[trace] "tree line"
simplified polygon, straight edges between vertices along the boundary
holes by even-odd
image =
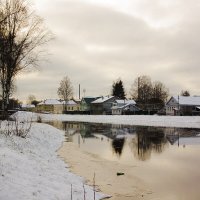
[[[136,78],[130,90],[130,97],[135,100],[138,105],[142,108],[146,110],[148,105],[156,104],[160,107],[164,106],[165,103],[169,95],[169,90],[162,82],[158,81],[156,81],[152,82],[150,77],[145,75],[143,75]],[[118,79],[117,81],[113,83],[112,90],[112,95],[118,97],[122,99],[125,99],[126,97],[122,80]]]
[[[129,93],[130,99],[134,99],[139,106],[144,109],[148,109],[148,106],[151,105],[157,106],[161,108],[164,106],[169,96],[169,89],[160,81],[152,81],[150,77],[150,76],[143,75],[136,78],[135,79],[133,84],[132,85]],[[67,102],[69,99],[73,98],[73,87],[69,77],[65,76],[60,82],[59,88],[58,88],[57,92],[59,97]],[[116,97],[120,99],[126,99],[128,98],[126,93],[125,90],[123,82],[119,77],[117,80],[113,82],[111,90],[111,95]],[[182,96],[190,96],[190,94],[188,90],[182,90],[180,94]]]

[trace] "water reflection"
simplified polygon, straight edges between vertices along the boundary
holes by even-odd
[[[136,127],[136,139],[134,139],[133,138],[132,143],[129,144],[132,151],[135,157],[139,159],[139,160],[143,160],[143,161],[148,159],[151,157],[151,153],[154,152],[158,153],[162,153],[165,148],[168,144],[168,142],[165,136],[165,134],[163,128],[151,127]]]
[[[112,144],[113,150],[116,154],[117,155],[120,157],[122,153],[124,145],[125,139],[126,138],[115,138],[114,140],[113,138]]]
[[[134,126],[126,125],[122,125],[100,124],[95,123],[61,122],[52,122],[51,124],[65,131],[66,141],[78,143],[79,147],[87,151],[99,154],[103,154],[103,153],[108,155],[112,152],[111,156],[115,156],[119,158],[126,155],[128,151],[132,152],[132,158],[143,161],[151,159],[152,154],[160,154],[165,151],[166,148],[177,145],[178,148],[182,144],[184,148],[188,142],[188,141],[192,142],[194,141],[190,139],[194,139],[200,143],[199,137],[200,133],[199,129],[189,129],[173,128],[151,127]]]

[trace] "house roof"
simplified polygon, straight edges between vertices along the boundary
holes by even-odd
[[[89,104],[94,101],[98,98],[100,97],[84,97],[83,100],[87,103],[85,104]]]
[[[60,105],[65,103],[63,102],[58,101],[60,100],[55,99],[47,99],[38,104],[39,105]]]
[[[34,108],[36,106],[32,104],[21,104],[21,107],[24,108]]]
[[[131,103],[128,103],[122,106],[117,106],[117,105],[112,107],[111,109],[115,110],[116,109],[125,109],[130,106],[132,106],[136,107],[135,104]]]
[[[119,101],[117,98],[116,103],[119,104],[135,104],[137,103],[133,100],[123,100],[119,99]]]
[[[108,101],[108,100],[113,98],[115,96],[103,96],[99,98],[92,102],[92,104],[104,103],[104,102]]]
[[[200,96],[173,96],[174,99],[178,102],[179,102],[180,105],[200,105]]]
[[[67,103],[67,105],[77,105],[77,103],[73,100],[69,100]]]

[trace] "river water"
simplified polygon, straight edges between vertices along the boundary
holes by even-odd
[[[115,175],[121,173],[125,180],[124,186],[127,185],[124,189],[124,191],[118,192],[120,186],[114,185],[114,178],[109,185],[113,185],[113,189],[105,191],[111,193],[117,197],[112,199],[133,199],[134,195],[140,199],[144,199],[146,194],[149,195],[145,198],[148,199],[192,200],[200,200],[200,194],[200,129],[171,128],[155,127],[147,127],[123,125],[100,124],[90,123],[64,122],[54,122],[52,125],[65,131],[66,140],[62,148],[68,148],[70,143],[71,144],[76,147],[77,152],[81,152],[87,154],[92,155],[96,158],[102,159],[106,167],[106,162],[113,163],[113,170],[115,165],[120,167],[116,169],[121,171],[115,171]],[[139,185],[141,195],[137,193],[131,193],[131,187],[127,187],[135,181],[131,179],[131,175],[145,183],[145,190],[141,190],[142,184]],[[77,167],[76,162],[72,157],[81,157],[76,154],[70,158],[76,172],[83,176],[88,176],[83,172],[81,174],[81,166]],[[70,162],[68,149],[67,151],[63,151],[62,157],[66,157],[68,162]],[[84,168],[83,161],[80,160],[79,164]],[[100,170],[99,173],[103,176],[104,170]],[[88,160],[88,162],[93,160],[87,157],[83,158]],[[102,183],[102,188],[108,189]],[[99,164],[97,159],[95,164]],[[107,181],[105,177],[102,181]]]

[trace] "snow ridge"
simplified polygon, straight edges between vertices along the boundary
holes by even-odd
[[[27,199],[36,200],[71,200],[71,183],[73,190],[73,200],[79,200],[83,199],[83,187],[84,179],[71,173],[67,167],[66,163],[57,156],[56,151],[61,145],[64,140],[64,133],[61,131],[49,125],[33,123],[30,132],[26,138],[22,138],[14,136],[10,137],[0,133],[0,149],[1,147],[0,156],[0,199],[5,200],[29,200]],[[93,200],[93,189],[85,184],[86,196],[86,200]],[[96,200],[106,196],[100,193],[96,193]],[[4,123],[0,126],[3,127]]]

